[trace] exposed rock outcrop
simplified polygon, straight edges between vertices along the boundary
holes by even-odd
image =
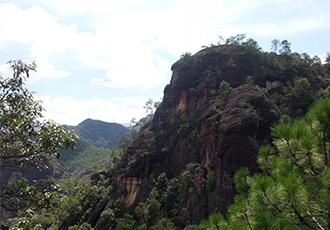
[[[146,201],[153,186],[150,180],[165,172],[168,178],[175,178],[192,163],[194,168],[193,187],[189,193],[189,197],[180,203],[179,215],[183,218],[185,223],[178,221],[177,225],[183,227],[188,224],[197,224],[211,213],[218,212],[225,214],[229,205],[233,203],[235,194],[234,174],[239,168],[246,167],[253,173],[258,171],[257,157],[260,145],[271,144],[270,127],[278,120],[280,112],[278,108],[270,99],[268,93],[273,94],[274,101],[288,114],[292,117],[299,116],[307,111],[308,107],[314,100],[312,94],[320,89],[323,84],[317,76],[299,56],[271,53],[263,53],[258,48],[247,45],[223,45],[204,49],[193,56],[185,55],[172,66],[172,76],[170,84],[165,87],[163,101],[156,111],[153,119],[142,130],[137,137],[129,146],[117,167],[111,181],[112,189],[89,217],[89,222],[98,230],[102,229],[99,220],[102,211],[113,207],[115,201],[119,198],[124,199],[128,210],[133,210],[138,203]],[[296,87],[296,79],[302,79]]]
[[[112,206],[115,200],[120,197],[124,199],[128,209],[132,209],[137,203],[145,201],[152,188],[150,176],[166,172],[168,177],[178,176],[181,171],[190,163],[197,163],[203,165],[208,172],[212,171],[216,173],[216,188],[212,191],[206,190],[205,176],[202,172],[195,175],[195,191],[182,209],[182,214],[190,216],[189,223],[198,223],[210,213],[217,211],[224,213],[233,200],[235,193],[233,178],[236,171],[242,167],[248,167],[253,173],[258,170],[256,159],[260,145],[270,144],[270,127],[277,118],[278,110],[269,99],[265,89],[261,88],[266,86],[267,75],[260,64],[262,60],[257,55],[242,53],[239,46],[218,47],[206,49],[189,58],[178,61],[172,67],[173,72],[171,82],[165,89],[163,101],[157,110],[152,121],[148,123],[138,136],[130,145],[118,165],[111,184],[113,189],[112,196],[107,196],[91,214],[89,222],[98,229],[98,220],[102,211]],[[221,92],[218,85],[223,81],[228,82],[234,89],[230,92]],[[254,84],[245,84],[246,76],[253,76]]]

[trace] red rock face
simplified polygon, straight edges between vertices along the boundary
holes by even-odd
[[[258,170],[256,159],[260,145],[270,144],[270,126],[276,121],[278,111],[268,97],[265,89],[258,86],[266,87],[266,77],[258,62],[258,58],[239,54],[239,47],[229,45],[229,48],[219,47],[219,50],[204,50],[195,55],[191,60],[178,62],[172,66],[173,73],[171,83],[164,89],[164,100],[157,110],[152,121],[146,125],[145,130],[131,143],[116,170],[112,183],[115,195],[104,200],[103,205],[93,212],[90,218],[90,222],[95,225],[101,211],[105,208],[112,206],[117,197],[125,197],[129,209],[134,207],[138,203],[146,200],[152,188],[149,178],[152,174],[157,176],[160,172],[166,171],[168,177],[176,177],[190,163],[197,163],[201,165],[208,171],[214,171],[216,175],[215,188],[212,192],[206,189],[205,175],[201,174],[194,175],[195,191],[186,204],[182,209],[182,214],[189,215],[190,223],[198,223],[210,213],[217,211],[224,213],[233,200],[235,193],[235,186],[233,180],[235,172],[242,167],[248,167],[253,173]],[[223,81],[229,82],[233,89],[227,96],[221,96],[223,92],[219,92],[219,84]],[[244,84],[248,75],[253,76],[256,85]],[[231,63],[230,59],[235,63]]]

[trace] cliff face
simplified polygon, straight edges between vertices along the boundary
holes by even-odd
[[[196,173],[194,177],[194,191],[185,204],[181,206],[180,215],[188,216],[190,223],[198,223],[209,214],[213,212],[219,212],[224,213],[233,200],[235,195],[234,174],[240,167],[248,167],[252,173],[258,170],[256,159],[260,145],[271,144],[270,127],[277,120],[279,112],[277,108],[269,99],[266,86],[270,89],[280,86],[282,82],[270,75],[272,67],[256,52],[249,52],[238,46],[220,46],[203,50],[193,56],[188,56],[180,60],[171,67],[173,72],[171,82],[165,88],[163,101],[156,111],[153,120],[146,125],[139,135],[129,146],[116,169],[111,185],[113,190],[90,215],[89,222],[98,229],[102,229],[98,221],[102,211],[113,206],[116,199],[120,197],[125,200],[127,208],[132,210],[135,205],[146,200],[152,188],[150,180],[151,174],[156,176],[165,171],[168,178],[175,177],[190,163],[196,163],[202,165],[204,169]],[[211,172],[215,174],[215,185],[213,189],[207,189],[206,175]],[[291,82],[298,72],[284,72],[285,79]],[[254,83],[245,84],[248,76],[252,76]],[[233,89],[229,89],[228,85],[221,84],[225,80]]]

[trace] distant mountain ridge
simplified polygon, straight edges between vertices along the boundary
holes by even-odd
[[[112,149],[118,147],[118,141],[121,136],[126,136],[129,129],[122,125],[117,123],[113,123],[90,119],[86,119],[80,123],[76,126],[70,126],[64,125],[64,128],[71,129],[75,130],[76,134],[80,135],[80,137],[89,143],[97,147],[110,148]]]
[[[87,119],[75,126],[62,125],[66,129],[73,129],[76,134],[80,135],[80,138],[77,143],[76,149],[73,153],[71,150],[64,150],[60,152],[59,162],[61,166],[60,175],[61,178],[79,178],[85,175],[92,174],[96,166],[100,168],[105,168],[112,164],[112,159],[118,152],[114,150],[118,147],[118,142],[122,136],[126,136],[129,129],[120,124],[106,122],[98,120]]]

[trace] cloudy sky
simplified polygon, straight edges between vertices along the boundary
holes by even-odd
[[[0,0],[0,71],[4,77],[12,75],[5,63],[11,59],[35,60],[38,66],[37,71],[27,82],[27,87],[36,93],[37,99],[42,100],[45,110],[45,118],[54,120],[62,124],[76,125],[87,118],[97,119],[111,122],[128,123],[132,117],[139,118],[145,115],[144,103],[150,98],[158,102],[163,95],[164,86],[169,83],[171,75],[171,65],[185,52],[196,53],[203,46],[218,42],[220,35],[225,38],[239,34],[244,34],[258,41],[264,51],[269,51],[272,39],[287,40],[292,43],[292,50],[301,53],[305,52],[324,58],[330,50],[330,0],[206,0],[202,1],[188,0],[92,0]]]

